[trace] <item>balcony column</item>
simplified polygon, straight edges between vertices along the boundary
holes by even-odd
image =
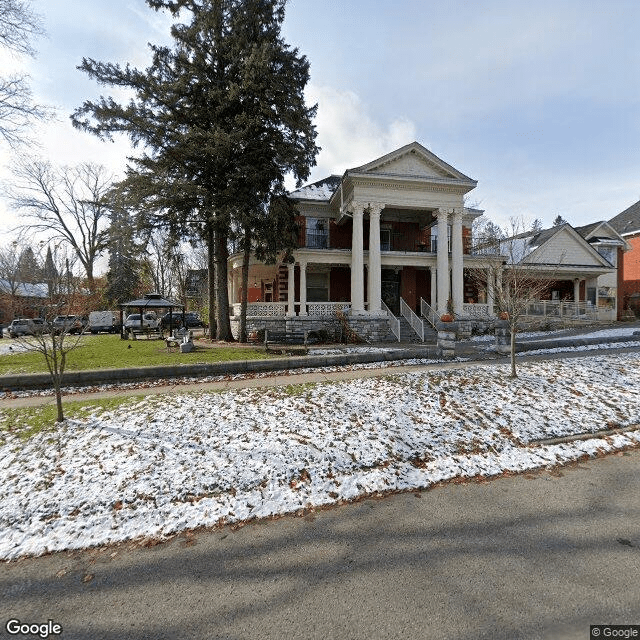
[[[449,281],[448,235],[448,211],[445,209],[437,209],[437,216],[438,237],[437,246],[437,312],[439,316],[447,313],[447,306],[450,294]]]
[[[579,300],[580,280],[577,278],[574,279],[574,300],[576,303],[580,301]]]
[[[300,305],[299,316],[307,316],[307,292],[306,277],[307,259],[299,259],[300,273]]]
[[[351,266],[351,315],[362,315],[365,313],[364,308],[364,279],[363,226],[363,204],[355,202],[352,204],[353,210],[353,224],[352,243]]]
[[[369,218],[370,224],[369,243],[368,285],[369,307],[369,314],[378,314],[381,310],[381,263],[380,240],[380,218],[383,205],[372,203],[369,206]]]
[[[488,313],[489,317],[493,316],[494,304],[494,272],[492,267],[488,267],[486,275],[487,281],[487,299]]]
[[[462,213],[462,209],[454,209],[452,225],[452,294],[453,310],[455,315],[463,315],[464,290],[463,263]]]
[[[289,317],[295,316],[295,284],[294,280],[295,274],[295,263],[292,262],[287,264],[288,270],[288,282],[287,307],[287,311],[286,315]]]

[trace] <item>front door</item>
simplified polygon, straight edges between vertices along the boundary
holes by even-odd
[[[400,313],[400,273],[390,269],[382,269],[381,274],[381,296],[382,300],[388,307],[394,315],[398,316]]]

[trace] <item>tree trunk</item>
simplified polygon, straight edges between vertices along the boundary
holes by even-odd
[[[214,240],[215,236],[212,224],[207,224],[207,236],[206,240],[207,248],[208,290],[208,313],[209,335],[210,340],[214,339],[217,333],[216,310],[215,264],[215,244]]]
[[[510,378],[517,378],[515,350],[516,342],[516,328],[515,323],[509,326],[511,331],[510,342],[510,353],[511,369]]]
[[[247,343],[247,313],[248,291],[249,272],[251,245],[251,232],[248,226],[245,230],[243,259],[242,272],[242,287],[241,310],[239,337],[239,341],[243,343]]]
[[[60,384],[56,384],[55,387],[56,404],[57,410],[57,417],[56,422],[63,422],[64,418],[62,400],[62,395],[61,391]]]
[[[227,238],[227,233],[217,229],[215,235],[215,257],[216,305],[216,313],[217,329],[216,336],[218,340],[230,342],[234,340],[232,336],[229,312],[228,289],[227,277],[228,273],[227,261],[228,257]]]

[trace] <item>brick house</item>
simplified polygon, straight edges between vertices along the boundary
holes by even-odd
[[[609,224],[627,242],[629,249],[623,254],[618,273],[618,299],[620,312],[626,308],[630,296],[634,294],[640,294],[640,200],[609,220]]]

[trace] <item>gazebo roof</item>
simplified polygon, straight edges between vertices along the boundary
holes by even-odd
[[[148,293],[143,298],[123,303],[119,303],[121,307],[146,308],[179,308],[183,309],[184,305],[174,301],[167,300],[157,293]]]

